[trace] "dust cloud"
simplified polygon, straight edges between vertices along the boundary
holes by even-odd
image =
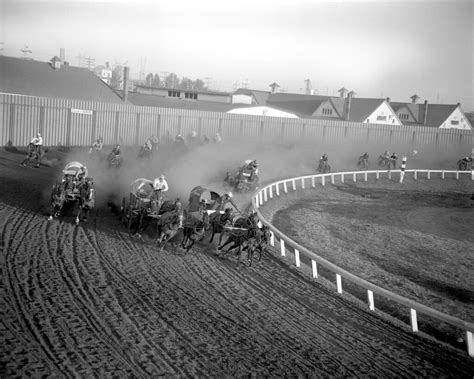
[[[102,206],[110,202],[119,205],[124,197],[129,198],[131,182],[138,178],[145,178],[152,180],[162,174],[166,176],[170,189],[166,196],[170,199],[179,198],[186,204],[192,188],[200,184],[220,194],[228,190],[224,186],[224,179],[226,172],[235,173],[242,162],[247,159],[256,159],[259,165],[259,176],[261,185],[279,179],[316,173],[320,155],[327,153],[332,172],[357,170],[358,157],[364,152],[368,152],[370,169],[378,169],[377,158],[386,150],[397,153],[399,157],[398,166],[403,155],[408,156],[407,168],[436,168],[455,169],[457,160],[468,153],[454,149],[440,149],[417,147],[400,144],[369,144],[365,142],[345,140],[341,141],[299,140],[285,142],[278,138],[257,139],[234,137],[224,137],[221,142],[195,146],[181,149],[172,144],[159,144],[151,160],[138,159],[139,146],[122,147],[123,166],[119,168],[109,168],[106,160],[90,159],[87,148],[76,149],[67,156],[68,161],[78,161],[87,166],[90,175],[94,180],[96,195],[96,206]],[[103,148],[104,158],[112,149],[111,145]],[[413,149],[419,150],[416,159],[412,158]],[[249,200],[248,194],[242,194],[239,198]]]

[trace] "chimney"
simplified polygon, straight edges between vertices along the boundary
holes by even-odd
[[[415,93],[414,95],[413,95],[410,97],[412,101],[412,104],[416,104],[419,98]]]
[[[348,90],[343,87],[342,88],[338,90],[339,94],[340,94],[340,98],[345,98],[348,91]]]
[[[386,100],[387,103],[390,103],[390,97],[387,97]]]
[[[65,61],[65,48],[60,48],[60,59],[63,64]]]
[[[123,100],[125,103],[128,99],[128,87],[129,71],[129,67],[124,67],[123,76],[124,74],[123,81]]]
[[[350,116],[351,108],[352,98],[355,93],[354,91],[350,91],[347,95],[345,103],[346,106],[345,119],[347,122],[350,118]]]
[[[428,102],[426,99],[424,102],[425,107],[424,109],[423,124],[424,125],[426,125],[428,109]]]

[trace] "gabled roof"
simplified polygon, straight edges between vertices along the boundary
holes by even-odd
[[[251,89],[239,88],[231,95],[238,95],[240,94],[248,96],[252,96],[255,100],[257,105],[262,105],[262,106],[267,104],[267,100],[270,95],[270,91],[253,90]]]
[[[316,110],[320,107],[322,103],[328,101],[328,99],[315,99],[311,100],[307,99],[309,100],[293,101],[277,102],[267,101],[268,106],[277,107],[293,113],[308,116],[312,116]]]
[[[171,98],[161,96],[129,92],[128,97],[129,102],[135,105],[140,106],[158,107],[165,108],[184,109],[217,112],[227,112],[232,109],[247,107],[247,104],[240,104],[238,105],[229,103],[205,101]]]
[[[385,99],[356,98],[352,98],[350,112],[349,117],[349,121],[360,122],[365,121],[383,102],[384,104]]]
[[[425,125],[428,126],[437,127],[441,126],[446,119],[455,111],[458,106],[457,104],[453,105],[449,104],[432,104],[428,103],[427,116]],[[423,124],[426,106],[424,103],[420,104],[407,103],[395,102],[390,102],[390,106],[397,112],[403,106],[408,108],[414,117],[417,121],[416,124]]]
[[[123,103],[122,99],[111,88],[92,72],[84,68],[75,67],[62,65],[60,69],[54,69],[49,62],[43,62],[4,56],[0,56],[0,92],[6,93],[44,97],[70,99],[114,103]]]

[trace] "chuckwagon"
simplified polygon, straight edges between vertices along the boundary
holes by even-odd
[[[224,184],[229,186],[236,192],[246,192],[256,190],[258,187],[259,183],[258,168],[251,169],[251,164],[256,161],[250,160],[246,160],[241,163],[236,172],[232,174],[228,172],[224,180]]]

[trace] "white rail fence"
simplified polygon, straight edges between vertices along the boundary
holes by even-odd
[[[374,170],[370,171],[358,171],[331,173],[302,176],[278,181],[261,188],[252,196],[252,205],[262,222],[270,228],[272,234],[270,244],[274,247],[276,243],[275,236],[279,239],[281,255],[285,256],[288,249],[293,248],[296,266],[301,267],[300,254],[303,254],[311,259],[312,277],[318,279],[318,264],[335,274],[337,293],[343,294],[342,278],[366,290],[367,294],[368,309],[375,311],[374,293],[408,308],[410,317],[412,332],[418,332],[417,312],[423,314],[464,331],[466,336],[466,346],[469,356],[474,357],[474,323],[466,321],[460,319],[436,310],[417,302],[399,295],[366,281],[326,260],[297,243],[276,228],[267,220],[263,217],[259,209],[264,203],[276,196],[280,196],[281,192],[288,193],[289,188],[296,192],[297,187],[303,189],[316,186],[318,181],[323,187],[329,180],[333,185],[338,177],[342,183],[348,178],[355,182],[362,176],[364,181],[368,180],[369,175],[375,175],[377,180],[382,175],[387,175],[391,179],[392,173],[400,173],[400,170]],[[445,179],[447,175],[454,175],[458,181],[461,175],[469,175],[474,181],[474,171],[432,170],[413,170],[405,170],[405,173],[413,173],[414,179],[418,179],[422,174],[426,174],[426,179],[431,179],[431,174],[441,174],[441,178]]]

